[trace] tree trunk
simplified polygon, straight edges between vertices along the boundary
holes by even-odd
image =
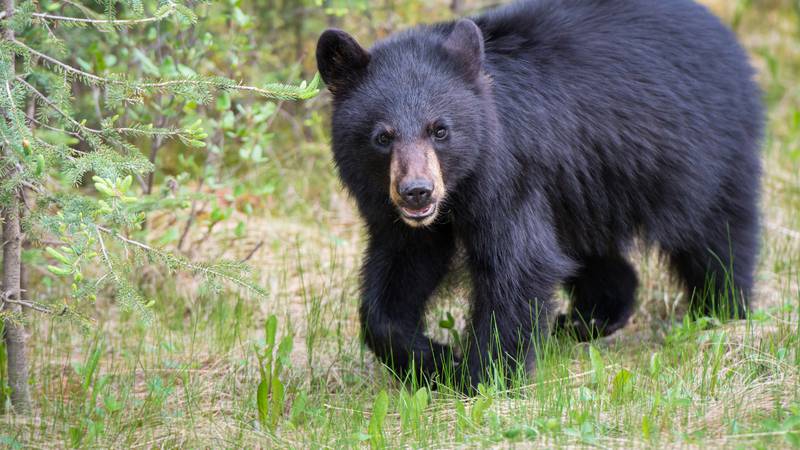
[[[28,383],[27,335],[21,322],[22,310],[20,304],[3,301],[2,307],[4,311],[10,312],[15,316],[13,320],[6,320],[4,337],[6,346],[8,370],[8,380],[11,391],[12,405],[17,413],[28,413],[31,409],[31,400]],[[21,297],[21,243],[22,239],[20,227],[20,195],[18,191],[3,208],[3,276],[2,291],[4,299],[20,301]],[[7,19],[13,15],[14,9],[14,0],[3,0]],[[6,144],[3,149],[3,156],[13,162],[12,150]],[[4,33],[4,37],[9,41],[14,39],[14,30],[8,27]],[[12,177],[16,169],[12,163],[10,170]]]

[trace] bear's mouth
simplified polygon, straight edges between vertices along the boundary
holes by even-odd
[[[416,209],[402,206],[399,208],[404,219],[413,225],[418,225],[422,224],[433,217],[436,212],[437,206],[436,202],[434,202],[425,207]]]

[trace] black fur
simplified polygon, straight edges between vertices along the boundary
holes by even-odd
[[[744,314],[750,292],[758,246],[759,145],[762,133],[760,94],[746,56],[733,34],[703,7],[689,0],[543,0],[518,2],[473,19],[479,30],[466,21],[417,27],[376,43],[368,52],[342,31],[329,30],[321,37],[316,56],[325,83],[335,86],[332,121],[334,158],[344,184],[353,195],[367,226],[369,242],[364,262],[361,316],[364,340],[380,359],[404,375],[413,363],[421,375],[433,375],[454,352],[426,337],[422,326],[426,303],[448,269],[457,243],[464,246],[474,288],[468,342],[463,357],[472,387],[485,377],[489,357],[523,365],[533,362],[533,343],[548,333],[553,292],[563,284],[573,293],[572,316],[559,319],[559,324],[590,323],[578,336],[588,338],[622,328],[633,310],[637,276],[624,257],[635,235],[666,253],[698,310],[706,312],[711,301],[721,303],[732,316]],[[434,143],[447,191],[446,205],[437,222],[426,228],[411,228],[401,221],[389,197],[389,154],[372,143],[377,124],[391,124],[399,141],[418,138],[429,121],[445,121],[450,131],[446,141]]]

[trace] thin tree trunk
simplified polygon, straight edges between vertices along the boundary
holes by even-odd
[[[4,302],[2,307],[4,311],[10,312],[16,316],[13,320],[5,320],[5,342],[7,355],[8,373],[8,380],[11,391],[11,398],[15,411],[19,413],[28,413],[31,409],[31,400],[28,381],[27,335],[23,325],[19,322],[22,312],[21,306],[17,303]],[[3,210],[3,276],[2,291],[4,300],[21,300],[21,259],[22,237],[20,227],[20,193],[15,193]],[[4,0],[6,16],[10,18],[14,12],[14,0]],[[3,149],[3,156],[13,162],[12,151],[7,144]],[[14,31],[10,28],[5,28],[4,37],[9,41],[14,39]],[[11,176],[17,168],[10,164]],[[11,63],[13,71],[13,59]]]

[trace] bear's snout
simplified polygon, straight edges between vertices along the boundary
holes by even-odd
[[[426,179],[414,179],[401,182],[398,190],[406,206],[416,209],[421,209],[430,205],[432,197],[433,187],[433,181]]]
[[[411,226],[427,226],[435,221],[439,202],[444,198],[445,190],[441,170],[436,153],[431,146],[419,142],[408,145],[399,145],[393,149],[390,168],[390,198],[399,210],[402,219]]]

